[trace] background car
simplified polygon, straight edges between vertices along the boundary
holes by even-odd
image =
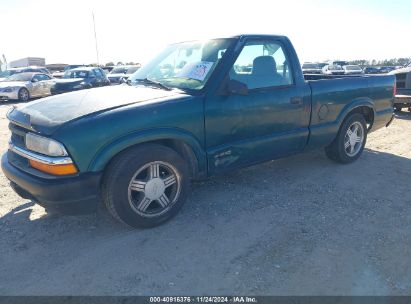
[[[44,73],[28,72],[24,72],[22,73],[17,73],[9,77],[4,81],[0,82],[0,100],[19,100],[25,102],[32,98],[37,97],[42,97],[46,96],[51,95],[50,89],[54,82],[54,80],[48,75]]]
[[[338,65],[342,67],[346,65],[349,65],[349,63],[350,62],[341,60],[337,60],[335,61],[329,61],[328,64],[331,65]]]
[[[122,79],[127,80],[129,76],[133,74],[135,72],[140,68],[140,66],[130,65],[126,66],[115,66],[107,76],[110,81],[111,84],[118,84],[122,82]]]
[[[345,65],[343,67],[345,74],[350,75],[355,75],[364,74],[364,72],[362,68],[360,66],[356,65]]]
[[[367,68],[363,68],[365,69],[363,70],[365,74],[378,74],[380,73],[379,68],[375,67],[365,67]]]
[[[316,63],[307,63],[309,62],[302,64],[302,68],[303,74],[321,74],[322,72],[322,67],[320,67],[320,65]]]
[[[0,81],[4,81],[5,80],[9,77],[13,75],[18,73],[31,72],[35,72],[44,73],[50,75],[50,73],[48,69],[44,67],[30,66],[29,67],[11,68],[6,70],[2,72],[0,72]]]
[[[326,75],[344,75],[345,73],[344,69],[341,66],[337,65],[327,65],[322,68],[322,73]]]
[[[91,88],[95,87],[106,86],[110,84],[110,82],[105,73],[101,68],[95,67],[81,67],[66,71],[61,79],[57,79],[54,84],[51,88],[51,92],[53,95],[72,91]]]
[[[379,70],[380,73],[388,73],[395,70],[396,68],[393,66],[383,66],[385,67],[381,67]]]
[[[52,74],[53,77],[56,78],[61,78],[63,77],[65,72],[69,70],[74,69],[80,67],[88,67],[88,65],[73,64],[71,65],[66,65],[63,70],[64,71],[59,71]]]
[[[115,67],[116,66],[103,66],[102,68],[105,73],[106,71],[106,74],[110,73]]]

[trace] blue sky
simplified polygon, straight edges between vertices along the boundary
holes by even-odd
[[[110,61],[134,61],[145,62],[167,44],[178,41],[218,37],[242,33],[263,33],[282,34],[290,37],[302,61],[321,61],[329,59],[380,59],[402,57],[411,57],[411,40],[409,36],[411,29],[411,1],[402,0],[398,1],[355,1],[351,0],[337,1],[312,0],[262,1],[239,0],[235,1],[210,0],[204,1],[185,0],[163,1],[142,1],[130,0],[116,1],[78,0],[64,1],[42,0],[1,0],[0,9],[0,54],[5,54],[9,61],[29,56],[45,57],[48,63],[88,63],[96,61],[91,11],[95,12],[100,59],[101,64]]]

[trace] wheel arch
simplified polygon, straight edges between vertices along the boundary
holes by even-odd
[[[159,144],[170,148],[177,152],[187,163],[189,167],[191,178],[195,179],[199,179],[206,176],[206,155],[200,144],[194,136],[184,131],[178,130],[163,129],[159,130],[152,130],[136,133],[129,134],[113,141],[106,145],[97,152],[89,166],[87,171],[104,171],[111,160],[126,150],[133,147],[145,144]]]
[[[22,90],[26,90],[28,94],[28,98],[27,101],[31,99],[32,95],[31,94],[30,89],[25,86],[21,86],[18,90],[17,96],[20,101],[20,93]]]
[[[339,115],[337,119],[338,123],[338,130],[340,129],[343,123],[351,114],[355,113],[359,113],[363,115],[368,125],[369,125],[367,129],[370,130],[374,122],[375,116],[375,109],[371,98],[359,98],[354,100],[345,106]]]

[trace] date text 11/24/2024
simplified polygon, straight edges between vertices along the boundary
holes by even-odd
[[[233,296],[229,297],[221,296],[197,296],[193,297],[187,296],[172,296],[170,297],[150,297],[150,303],[258,303],[258,299],[254,297],[242,296]]]

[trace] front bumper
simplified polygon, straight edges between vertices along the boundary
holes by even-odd
[[[0,91],[0,100],[17,100],[18,98],[18,91],[16,90],[11,91],[13,92],[6,92]]]
[[[100,197],[100,189],[101,173],[85,173],[67,177],[50,177],[46,178],[41,176],[36,176],[18,168],[8,161],[8,152],[3,155],[1,162],[1,166],[4,174],[10,180],[10,184],[17,194],[24,198],[29,199],[47,209],[69,214],[88,213],[96,210]]]
[[[411,105],[411,95],[396,95],[394,99],[394,104],[397,106],[410,107]]]

